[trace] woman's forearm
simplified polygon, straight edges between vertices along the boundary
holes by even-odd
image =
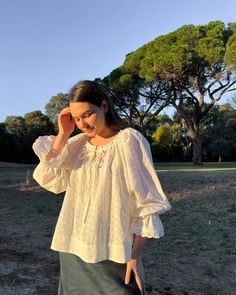
[[[133,244],[131,256],[131,259],[135,259],[141,254],[145,244],[147,238],[145,237],[140,236],[135,234],[133,234]]]
[[[46,157],[46,160],[49,160],[53,158],[58,156],[61,152],[67,141],[69,137],[69,136],[65,134],[61,134],[59,133],[56,138],[53,144],[52,148],[48,153]]]

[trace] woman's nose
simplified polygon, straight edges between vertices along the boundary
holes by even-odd
[[[81,128],[87,127],[88,126],[87,122],[83,119],[81,118],[80,124]]]

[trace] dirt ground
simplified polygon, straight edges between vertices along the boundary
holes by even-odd
[[[231,169],[206,171],[172,169],[167,168],[157,173],[172,206],[172,210],[160,216],[165,230],[165,236],[160,239],[148,239],[143,252],[147,294],[184,295],[231,295],[236,294],[236,234],[235,230],[236,222],[236,170]],[[50,244],[63,199],[63,195],[54,195],[39,187],[33,180],[31,175],[35,166],[0,163],[0,295],[7,295],[39,294],[46,295],[57,295],[59,272],[59,258],[58,253],[50,249]]]

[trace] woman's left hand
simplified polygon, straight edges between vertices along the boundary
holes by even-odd
[[[127,262],[126,272],[125,277],[125,284],[129,284],[132,271],[133,271],[136,282],[141,293],[141,294],[145,294],[142,292],[144,292],[143,283],[137,267],[138,264],[136,259],[131,259],[131,260]]]

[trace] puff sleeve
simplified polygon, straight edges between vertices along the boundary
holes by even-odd
[[[70,173],[70,168],[69,170],[66,164],[66,161],[68,157],[68,142],[64,147],[61,153],[56,157],[50,160],[46,160],[46,156],[52,147],[56,137],[52,135],[48,136],[41,136],[34,142],[32,147],[35,153],[39,158],[40,162],[35,169],[33,173],[33,178],[43,187],[48,190],[57,194],[65,191],[67,187],[69,179]]]
[[[154,167],[150,146],[146,138],[138,131],[132,128],[129,129],[131,130],[125,143],[125,149],[124,153],[125,161],[125,166],[128,188],[131,198],[131,215],[133,219],[132,228],[133,233],[151,238],[159,238],[164,235],[164,231],[162,223],[159,217],[159,215],[171,209],[171,206],[162,188]]]

